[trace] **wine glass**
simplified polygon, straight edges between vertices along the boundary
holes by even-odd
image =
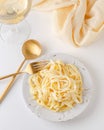
[[[30,28],[27,22],[26,21],[22,21],[26,16],[27,15],[31,8],[32,2],[32,0],[0,0],[0,23],[3,23],[1,24],[0,33],[0,40],[1,38],[4,42],[9,43],[9,42],[12,43],[18,43],[20,40],[21,42],[27,39],[30,33]]]

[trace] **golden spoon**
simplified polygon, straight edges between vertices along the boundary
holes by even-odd
[[[17,73],[19,73],[21,69],[26,61],[27,60],[31,60],[37,58],[39,56],[40,56],[42,50],[40,45],[38,41],[34,40],[30,40],[26,41],[23,45],[22,50],[23,56],[24,54],[24,59],[20,66],[16,72]],[[15,80],[16,76],[17,75],[14,75],[9,83],[3,92],[0,97],[0,101],[1,103],[9,91]]]

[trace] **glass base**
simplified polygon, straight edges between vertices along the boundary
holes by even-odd
[[[28,38],[30,34],[30,28],[29,24],[25,21],[20,22],[19,24],[11,25],[1,25],[0,33],[0,37],[3,42],[4,44],[4,42],[8,44],[8,45],[12,43],[12,44],[16,44],[24,42],[27,38],[28,40]]]

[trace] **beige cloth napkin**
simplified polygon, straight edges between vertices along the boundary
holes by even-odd
[[[75,44],[73,45],[80,46],[87,45],[93,42],[99,35],[103,30],[104,32],[104,0],[40,0],[34,7],[39,10],[44,11],[51,11],[53,12],[54,20],[55,30],[59,35],[60,37],[69,42],[71,42]]]

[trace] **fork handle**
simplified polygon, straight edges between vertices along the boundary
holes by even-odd
[[[24,73],[26,72],[17,72],[19,73],[14,73],[1,77],[0,76],[0,80],[1,80],[14,76]]]

